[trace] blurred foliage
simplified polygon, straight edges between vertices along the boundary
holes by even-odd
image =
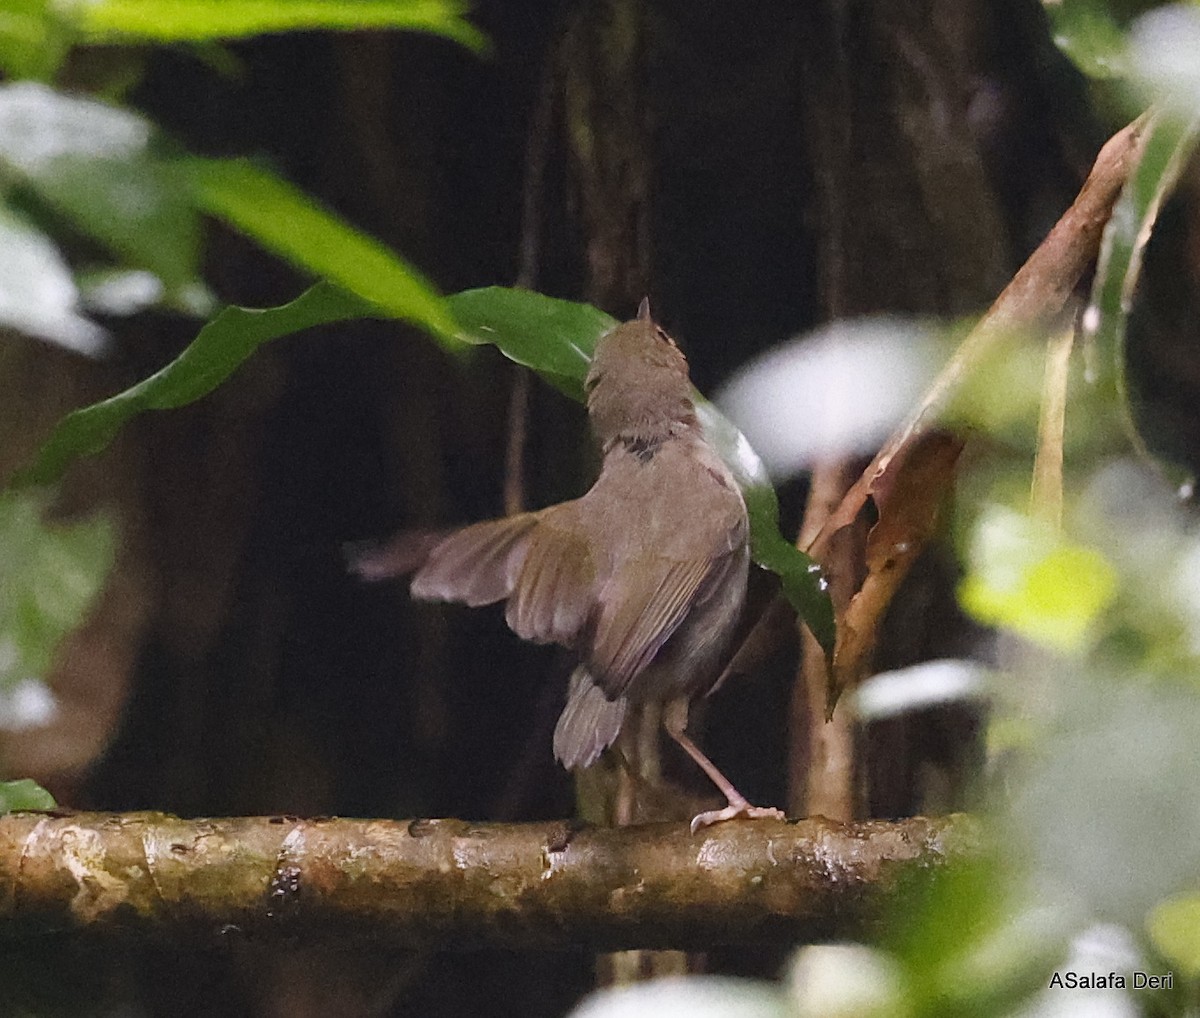
[[[53,796],[30,779],[20,779],[15,781],[0,782],[0,814],[21,810],[47,810],[55,808],[56,804]]]
[[[89,521],[52,525],[42,521],[42,499],[30,493],[8,493],[0,496],[0,687],[9,686],[30,676],[41,677],[48,671],[54,650],[65,634],[75,627],[102,584],[113,555],[112,526],[102,516]]]
[[[996,505],[977,520],[968,554],[969,573],[958,594],[965,608],[984,623],[1008,629],[1052,650],[1081,650],[1099,614],[1113,602],[1116,584],[1115,572],[1099,550],[1066,543],[1052,527]]]
[[[132,313],[154,304],[185,313],[208,315],[213,304],[198,276],[201,213],[215,215],[306,270],[332,278],[398,315],[440,332],[451,326],[438,298],[418,272],[389,250],[353,230],[268,171],[240,161],[208,161],[187,157],[144,116],[129,108],[52,87],[74,46],[100,43],[204,42],[253,34],[321,28],[392,27],[440,34],[477,50],[483,47],[482,34],[463,17],[464,6],[452,0],[319,0],[278,4],[259,0],[11,0],[0,17],[0,65],[11,80],[0,88],[0,227],[7,239],[0,257],[0,323],[85,353],[99,351],[103,333],[82,316],[80,281],[94,291],[96,278],[134,271],[153,277],[138,290],[149,298],[92,301],[108,313]],[[77,255],[59,248],[75,232],[97,244]]]

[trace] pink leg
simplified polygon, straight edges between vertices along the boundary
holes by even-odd
[[[693,834],[701,828],[723,821],[740,817],[751,819],[786,819],[785,814],[778,809],[752,806],[684,732],[683,727],[687,718],[668,708],[664,713],[664,726],[669,734],[699,766],[727,799],[728,806],[722,809],[700,813],[691,821],[691,830]]]

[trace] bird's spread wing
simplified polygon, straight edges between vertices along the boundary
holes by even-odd
[[[519,577],[507,604],[506,619],[511,629],[524,639],[539,643],[556,643],[573,648],[592,615],[596,599],[596,571],[593,556],[587,539],[572,522],[573,504],[566,503],[547,511],[532,534]]]
[[[412,596],[419,599],[461,602],[473,607],[494,603],[510,596],[518,580],[538,517],[537,513],[525,513],[468,526],[446,537],[432,549],[425,563],[414,575],[411,585]]]
[[[732,557],[727,554],[712,559],[673,560],[649,556],[628,563],[626,571],[627,596],[603,606],[598,616],[587,663],[595,680],[610,698],[623,694],[632,679],[647,666],[683,621],[697,600],[705,597],[705,589],[724,575]]]

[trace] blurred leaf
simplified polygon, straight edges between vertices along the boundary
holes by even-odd
[[[1053,528],[1010,510],[994,507],[982,514],[976,525],[968,554],[969,570],[958,592],[964,608],[984,623],[1007,628],[1043,646],[1060,651],[1082,650],[1100,613],[1113,601],[1117,590],[1116,571],[1099,551],[1064,542]]]
[[[929,874],[916,871],[906,874],[887,906],[891,920],[885,944],[900,963],[909,1007],[913,1014],[941,1018],[998,1018],[1015,1014],[1017,1003],[1045,982],[1044,970],[1061,947],[1062,930],[1052,914],[1039,912],[1031,903],[1025,905],[1013,892],[1009,870],[993,854],[986,851],[970,861],[960,861],[929,879]]]
[[[41,201],[116,254],[159,275],[170,289],[196,277],[199,247],[199,225],[179,165],[158,152],[152,124],[131,111],[89,99],[68,96],[32,81],[0,86],[0,177],[22,184]]]
[[[413,322],[447,343],[458,329],[444,298],[412,267],[383,244],[350,226],[335,214],[321,207],[315,200],[273,174],[244,160],[209,160],[196,158],[186,162],[199,207],[223,220],[298,267],[328,279],[378,307],[380,316],[390,316]]]
[[[1178,966],[1186,979],[1194,979],[1200,975],[1200,894],[1188,894],[1163,901],[1153,910],[1147,920],[1147,931],[1156,949],[1174,966]]]
[[[67,525],[48,525],[42,521],[41,500],[29,494],[8,493],[0,496],[0,683],[9,684],[31,676],[40,677],[47,672],[60,641],[79,622],[107,574],[111,562],[113,541],[110,524],[103,516]]]
[[[788,479],[819,464],[872,454],[895,431],[929,387],[944,356],[937,331],[927,325],[893,316],[875,316],[832,322],[779,345],[741,365],[714,400],[754,446],[777,481]]]
[[[793,1013],[782,989],[774,983],[725,976],[696,975],[685,977],[662,979],[603,989],[589,995],[569,1013],[568,1018],[637,1018],[642,1015],[657,1018],[791,1018]]]
[[[0,783],[0,815],[9,812],[27,810],[53,810],[57,805],[51,794],[29,778]]]
[[[13,479],[16,485],[43,484],[57,479],[69,463],[79,456],[93,454],[105,448],[129,419],[140,412],[181,407],[204,396],[226,379],[264,342],[321,324],[375,314],[373,307],[327,283],[319,283],[287,305],[266,309],[226,308],[199,332],[195,340],[174,360],[138,384],[107,399],[72,412],[60,421],[32,464]]]
[[[52,79],[66,55],[69,45],[67,32],[47,0],[5,0],[0,13],[0,68],[9,78],[48,81]]]
[[[49,237],[0,205],[0,323],[23,333],[87,354],[97,354],[105,345],[105,331],[79,313],[79,295],[70,272],[57,247]]]
[[[1128,69],[1125,35],[1104,0],[1043,0],[1043,7],[1049,19],[1055,44],[1088,76],[1102,79],[1126,76]]]
[[[1174,185],[1195,145],[1200,119],[1182,120],[1162,113],[1145,128],[1149,133],[1141,161],[1130,177],[1104,231],[1091,298],[1083,317],[1084,335],[1091,345],[1090,353],[1104,379],[1112,379],[1131,439],[1144,456],[1148,456],[1134,423],[1126,372],[1125,338],[1128,318],[1145,251],[1163,201]]]
[[[1138,927],[1162,900],[1194,885],[1200,866],[1200,844],[1194,835],[1200,820],[1200,766],[1195,749],[1195,734],[1200,724],[1200,700],[1188,673],[1156,681],[1123,663],[1107,661],[1103,643],[1084,662],[1031,657],[1027,673],[1013,677],[1012,686],[1026,685],[1032,695],[1012,709],[1039,715],[1038,743],[1006,777],[1003,802],[1005,853],[1025,863],[1024,880],[1039,902],[1083,921]]]
[[[167,292],[158,276],[145,270],[133,269],[105,268],[79,271],[75,275],[84,307],[91,312],[118,317],[129,316],[150,308],[164,308],[198,318],[208,317],[218,312],[220,308],[214,296],[202,282],[196,280],[172,292]]]
[[[1150,101],[1173,111],[1174,115],[1184,120],[1194,117],[1200,105],[1200,4],[1167,4],[1145,14],[1135,22],[1131,29],[1130,52],[1133,73],[1136,81],[1142,85]]]
[[[402,29],[447,37],[477,51],[486,46],[484,35],[462,17],[470,6],[455,0],[263,0],[78,0],[66,9],[74,22],[92,41],[121,41],[141,39],[158,42],[189,41],[243,37],[268,33],[319,29],[334,30]]]
[[[907,1018],[910,1012],[902,973],[894,958],[882,950],[857,944],[827,944],[807,946],[796,952],[789,966],[788,981],[794,1018]]]
[[[48,725],[59,713],[59,703],[50,686],[39,677],[27,676],[12,682],[0,682],[0,732],[14,732]]]

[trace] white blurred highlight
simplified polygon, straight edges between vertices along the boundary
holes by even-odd
[[[0,209],[0,324],[87,355],[96,355],[104,350],[108,336],[102,328],[78,313],[79,294],[70,271],[54,243],[37,228]]]
[[[910,712],[961,701],[985,698],[987,690],[989,671],[972,660],[942,659],[878,674],[864,681],[854,694],[853,707],[856,716],[865,721],[877,721]]]
[[[796,953],[790,970],[789,981],[792,990],[794,1014],[799,1018],[887,1018],[899,1013],[898,1006],[903,999],[903,983],[899,968],[890,956],[881,951],[857,944],[835,944],[805,947]]]
[[[1136,75],[1182,116],[1195,117],[1200,106],[1200,9],[1192,5],[1176,4],[1159,8],[1142,15],[1132,26],[1130,37],[1130,54]]]
[[[794,1018],[784,994],[773,984],[729,977],[692,976],[669,978],[598,991],[588,996],[571,1012],[568,1018]]]
[[[0,689],[0,731],[15,732],[47,725],[58,715],[59,709],[58,703],[51,689],[43,682],[33,677],[18,681],[8,688]]]
[[[936,371],[938,356],[930,333],[911,321],[881,318],[852,322],[839,322],[777,347],[745,365],[715,399],[721,410],[741,429],[774,478],[783,479],[824,461],[837,460],[849,455],[873,453],[919,398]]]

